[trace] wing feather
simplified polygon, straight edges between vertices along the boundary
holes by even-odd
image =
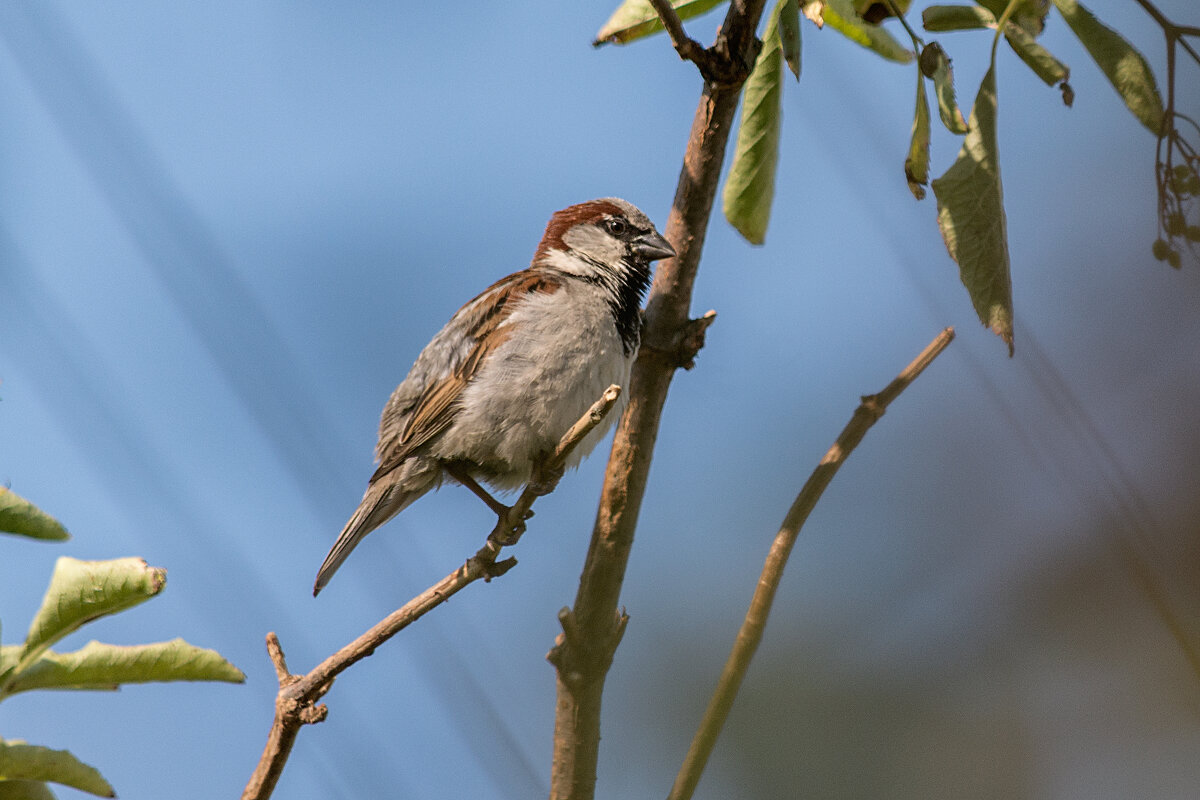
[[[511,331],[505,324],[519,304],[532,293],[555,293],[562,285],[562,278],[537,270],[524,270],[501,279],[460,309],[420,356],[412,371],[417,372],[429,351],[443,339],[456,337],[459,331],[474,346],[459,349],[460,354],[441,377],[428,384],[410,405],[401,399],[409,379],[397,389],[384,412],[378,451],[381,464],[370,480],[371,485],[394,470],[408,458],[427,446],[452,424],[459,407],[458,401],[463,391],[476,376],[491,353],[509,338]]]

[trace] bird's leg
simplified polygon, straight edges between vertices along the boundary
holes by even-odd
[[[552,469],[548,466],[549,454],[535,461],[529,485],[530,490],[536,494],[542,496],[550,493],[555,489],[565,472],[565,466],[561,464]]]
[[[484,502],[494,513],[503,518],[511,511],[511,507],[503,504],[497,500],[472,477],[461,462],[450,462],[444,465],[446,472],[455,480],[467,488]]]
[[[454,479],[472,491],[498,516],[498,523],[491,537],[504,547],[515,542],[525,530],[525,521],[534,515],[532,510],[527,510],[522,518],[514,519],[513,508],[502,504],[493,497],[472,477],[463,462],[449,462],[444,467],[447,473]]]

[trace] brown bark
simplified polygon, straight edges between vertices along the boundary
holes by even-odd
[[[694,334],[697,321],[689,321],[691,296],[741,88],[752,67],[760,45],[755,35],[764,0],[733,1],[715,44],[698,55],[663,2],[656,5],[682,57],[695,61],[705,79],[665,234],[677,251],[677,257],[659,264],[647,305],[643,348],[632,374],[628,405],[616,433],[594,529],[574,607],[559,614],[564,630],[548,657],[557,669],[557,696],[551,798],[585,800],[594,796],[603,685],[627,618],[617,605],[649,471],[661,415],[674,370],[689,363],[700,343]]]

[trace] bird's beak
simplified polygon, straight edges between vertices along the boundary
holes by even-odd
[[[651,230],[632,241],[633,249],[635,254],[649,261],[657,260],[675,256],[676,252],[667,240],[656,231]]]

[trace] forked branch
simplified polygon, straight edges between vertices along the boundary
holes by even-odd
[[[726,19],[726,24],[712,46],[707,48],[688,36],[675,9],[668,0],[650,0],[650,4],[658,15],[673,45],[681,59],[693,62],[707,83],[714,86],[730,87],[738,91],[752,70],[762,43],[755,38],[755,29],[764,3],[759,0],[734,0]],[[752,19],[754,24],[746,25],[740,21]],[[730,19],[737,19],[737,24],[728,26]]]
[[[499,520],[483,547],[460,567],[395,611],[302,676],[289,673],[279,639],[273,631],[267,635],[267,647],[279,680],[274,722],[261,758],[242,796],[243,800],[263,800],[271,795],[286,763],[299,730],[304,725],[324,721],[328,707],[317,704],[331,686],[336,676],[353,664],[370,655],[387,640],[470,584],[481,578],[486,581],[505,573],[516,564],[516,559],[496,560],[502,548],[516,543],[524,529],[524,523],[536,498],[552,489],[571,452],[607,415],[620,395],[621,388],[613,384],[561,439],[554,452],[548,455],[539,466],[534,477],[507,514]]]
[[[687,35],[682,26],[682,22],[674,8],[668,0],[650,0],[651,5],[658,15],[673,45],[682,59],[692,61],[698,65],[707,57],[704,46]]]

